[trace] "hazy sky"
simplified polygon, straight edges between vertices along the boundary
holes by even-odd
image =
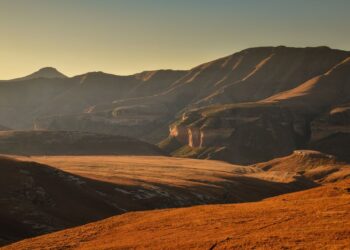
[[[350,51],[350,0],[0,0],[0,79],[7,79],[28,74],[44,66],[52,66],[69,75],[81,74],[90,71],[102,71],[118,74],[129,74],[145,70],[165,68],[180,69],[187,69],[207,61],[231,54],[247,47],[273,45],[302,46],[312,46],[325,45]]]

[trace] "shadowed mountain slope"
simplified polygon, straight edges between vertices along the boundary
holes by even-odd
[[[311,79],[295,88],[285,92],[280,93],[265,100],[268,101],[275,102],[281,105],[290,107],[291,108],[298,108],[307,109],[302,112],[314,113],[318,114],[323,111],[328,109],[333,106],[346,103],[349,101],[350,85],[350,56],[325,73],[321,75]]]
[[[350,133],[345,133],[336,131],[336,132],[324,138],[311,142],[309,147],[313,149],[321,151],[330,154],[336,155],[338,158],[344,160],[342,161],[350,162]]]
[[[312,137],[311,137],[308,148],[318,150],[326,153],[335,155],[340,159],[344,161],[350,162],[350,122],[349,103],[344,104],[335,106],[330,109],[315,119],[311,124]]]
[[[92,72],[70,78],[53,78],[43,77],[23,79],[16,79],[9,81],[0,81],[0,122],[4,122],[3,125],[19,129],[24,129],[33,128],[34,121],[39,118],[49,116],[73,114],[81,114],[98,104],[114,102],[112,101],[130,97],[149,95],[157,93],[182,76],[185,72],[179,71],[166,70],[162,71],[146,72],[129,76],[119,76],[108,74],[101,72]],[[70,130],[74,130],[72,125]]]
[[[133,105],[137,102],[146,104],[155,103],[161,104],[169,107],[171,111],[177,111],[182,108],[201,107],[211,104],[219,104],[258,101],[283,91],[289,90],[314,77],[323,74],[345,59],[350,56],[349,52],[337,50],[333,50],[326,47],[306,48],[289,48],[281,46],[282,47],[264,47],[247,49],[227,57],[216,60],[199,66],[192,69],[183,77],[175,82],[169,90],[156,96],[152,96],[139,99],[121,101],[114,104],[96,107],[95,111],[105,110],[124,105]],[[227,90],[233,88],[231,92]]]
[[[221,89],[206,98],[202,101],[201,105],[206,104],[248,102],[261,100],[278,93],[295,88],[301,83],[306,81],[316,76],[324,73],[346,58],[350,56],[349,52],[336,50],[332,50],[327,47],[303,48],[291,48],[280,46],[282,47],[264,48],[254,48],[245,50],[232,56],[237,59],[238,63],[234,64],[232,75],[236,76],[239,69],[241,73],[240,67],[249,68],[249,70],[243,74],[239,74],[242,78],[224,79],[228,84],[224,85]],[[265,52],[264,56],[254,61],[250,67],[247,67],[247,63],[252,62],[248,59]]]
[[[0,154],[25,155],[163,155],[163,153],[157,146],[131,138],[120,136],[113,136],[109,135],[80,132],[50,131],[5,131],[0,133]]]

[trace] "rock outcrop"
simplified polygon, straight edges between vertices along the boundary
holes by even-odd
[[[308,127],[308,122],[307,118],[274,104],[260,104],[249,103],[245,104],[228,105],[194,111],[183,118],[171,126],[171,135],[181,143],[186,144],[192,148],[205,148],[205,152],[201,151],[198,156],[202,158],[219,159],[241,164],[249,164],[257,162],[264,161],[280,156],[289,154],[295,149],[303,146],[308,142],[310,134]],[[193,117],[197,117],[193,122]]]
[[[268,173],[280,173],[281,175],[289,173],[298,173],[306,178],[319,183],[329,183],[339,181],[350,178],[350,165],[345,163],[341,161],[336,157],[332,155],[322,153],[317,151],[307,150],[296,150],[290,155],[283,157],[274,159],[267,162],[259,163],[253,166],[262,169]]]

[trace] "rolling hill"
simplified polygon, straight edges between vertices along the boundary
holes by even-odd
[[[224,162],[174,158],[158,156],[19,156],[15,159],[0,157],[0,217],[3,222],[0,226],[0,244],[6,244],[26,238],[72,227],[127,212],[165,208],[187,207],[195,205],[208,204],[236,203],[261,200],[265,198],[311,188],[320,185],[298,174],[292,173],[266,172],[259,168],[253,167],[236,166]]]
[[[0,243],[1,245],[21,239],[91,222],[111,216],[122,212],[107,197],[101,196],[99,192],[107,192],[104,190],[113,190],[113,186],[107,183],[95,181],[61,171],[51,167],[33,162],[27,162],[17,161],[13,159],[0,157],[0,208],[0,217],[2,222],[0,228]]]
[[[294,249],[347,249],[350,243],[350,181],[344,181],[309,190],[285,195],[258,202],[228,205],[221,205],[199,206],[189,208],[158,210],[154,211],[129,213],[79,227],[22,241],[8,246],[3,249],[39,249],[43,246],[48,246],[52,249],[166,249],[277,249],[285,248]]]

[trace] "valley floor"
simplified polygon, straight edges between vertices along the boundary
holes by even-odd
[[[266,172],[259,168],[247,166],[234,165],[220,161],[190,159],[159,156],[33,156],[29,157],[16,157],[20,160],[33,161],[47,165],[78,176],[108,183],[115,185],[115,196],[125,197],[128,203],[140,204],[130,209],[127,203],[124,207],[120,200],[118,205],[126,211],[176,207],[205,204],[222,203],[231,203],[262,200],[261,199],[277,195],[307,189],[316,185],[312,182],[298,177],[295,172],[280,171]]]

